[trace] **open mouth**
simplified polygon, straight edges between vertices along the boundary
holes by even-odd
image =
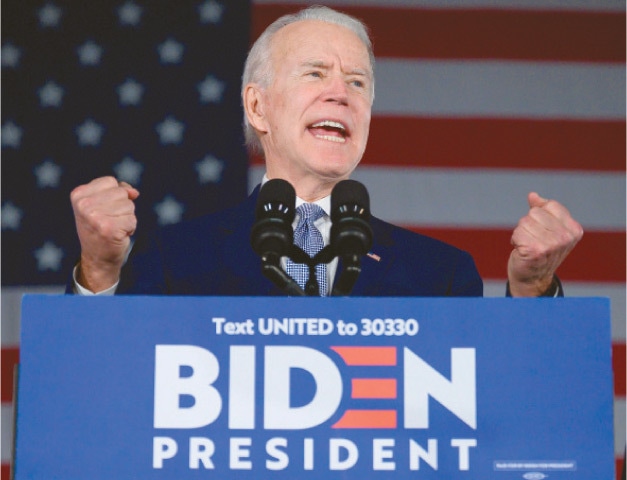
[[[345,143],[348,134],[347,129],[342,123],[335,121],[325,120],[323,121],[317,122],[308,127],[309,131],[317,138],[337,143]]]

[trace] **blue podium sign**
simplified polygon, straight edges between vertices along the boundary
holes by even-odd
[[[603,299],[497,299],[138,297],[87,298],[68,296],[26,296],[23,309],[14,478],[114,479],[390,479],[612,479],[614,470],[609,300]]]

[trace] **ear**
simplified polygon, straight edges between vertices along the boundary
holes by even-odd
[[[258,84],[253,84],[251,83],[246,86],[244,90],[243,101],[245,112],[248,120],[253,127],[258,131],[266,134],[268,130],[266,123],[264,99],[263,91]]]

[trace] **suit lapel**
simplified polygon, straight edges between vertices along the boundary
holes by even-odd
[[[252,248],[250,240],[251,230],[255,220],[255,210],[259,187],[258,185],[245,202],[236,210],[232,224],[228,228],[227,239],[230,258],[233,258],[233,269],[235,276],[243,281],[242,291],[249,295],[258,296],[267,296],[286,295],[262,273],[260,258]]]
[[[386,294],[385,287],[385,279],[387,273],[394,263],[395,255],[394,243],[384,223],[373,217],[370,222],[373,232],[373,245],[368,255],[363,256],[361,262],[361,273],[351,293],[354,296],[373,296]],[[335,275],[337,280],[342,265],[338,265],[338,271]]]

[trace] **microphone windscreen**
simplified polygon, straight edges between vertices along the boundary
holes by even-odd
[[[261,256],[273,256],[277,259],[284,254],[286,250],[293,242],[293,232],[292,225],[295,215],[295,205],[296,197],[295,190],[289,182],[281,179],[273,179],[266,182],[259,191],[255,212],[255,222],[252,227],[251,234],[251,243],[254,250]]]
[[[337,183],[332,192],[331,199],[331,210],[332,214],[341,213],[337,210],[346,205],[358,205],[362,210],[360,216],[364,216],[367,220],[370,215],[370,204],[368,191],[362,183],[354,180],[344,180]]]
[[[354,180],[343,180],[334,187],[331,197],[331,217],[332,223],[330,235],[331,239],[331,244],[338,255],[365,255],[371,247],[373,235],[369,224],[370,214],[369,195],[364,185]]]
[[[258,196],[256,208],[256,218],[259,219],[267,216],[269,205],[273,205],[274,210],[278,205],[282,205],[287,209],[293,211],[296,200],[296,194],[292,185],[288,182],[282,179],[271,179],[264,184],[261,189]],[[279,209],[284,211],[284,208]]]

